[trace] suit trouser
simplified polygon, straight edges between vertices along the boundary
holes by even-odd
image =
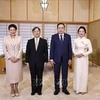
[[[32,92],[41,92],[42,90],[42,84],[43,70],[44,66],[41,66],[36,63],[30,66],[31,82]]]
[[[62,65],[62,88],[63,90],[67,88],[68,84],[67,80],[68,74],[68,61],[64,62],[63,63],[63,58],[61,56],[61,61],[59,62],[54,62],[56,63],[54,67],[54,78],[55,86],[55,90],[58,90],[59,92],[60,87],[59,89],[60,81],[60,69]]]

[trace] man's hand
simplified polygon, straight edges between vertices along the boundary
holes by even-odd
[[[29,69],[29,63],[26,63],[26,65]]]
[[[50,62],[52,66],[53,67],[54,67],[55,63],[53,60],[50,60]]]
[[[47,66],[47,62],[45,62],[44,65],[45,68]]]
[[[68,60],[68,65],[70,66],[72,62],[71,60]]]

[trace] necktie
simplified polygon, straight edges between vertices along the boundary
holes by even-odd
[[[35,45],[36,50],[37,50],[38,44],[38,38],[36,38]]]
[[[63,39],[61,34],[60,37],[61,42],[63,42]]]

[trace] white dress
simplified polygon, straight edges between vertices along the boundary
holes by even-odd
[[[23,77],[22,66],[22,38],[20,36],[16,36],[15,39],[13,39],[9,36],[5,36],[4,38],[3,45],[3,49],[5,57],[6,63],[6,73],[7,83],[17,83],[21,81],[22,81]],[[9,60],[10,57],[15,57],[20,59],[18,62],[14,63]]]
[[[73,45],[73,52],[75,57],[74,64],[74,91],[75,89],[76,93],[83,92],[87,92],[87,88],[88,78],[88,56],[91,52],[92,54],[92,46],[90,40],[84,37],[82,38],[78,37],[80,38],[75,39]],[[77,53],[78,54],[81,53],[84,55],[84,56],[80,58],[76,57]]]

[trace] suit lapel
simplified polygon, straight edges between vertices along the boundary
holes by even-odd
[[[35,51],[36,51],[38,51],[39,48],[41,44],[41,39],[40,37],[38,45],[37,50],[36,50],[35,46],[35,39],[33,37],[33,42]]]
[[[9,40],[12,47],[15,47],[18,40],[18,38],[19,37],[15,36],[15,40],[13,41],[9,35]]]
[[[57,40],[61,43],[59,36],[59,33],[57,33]]]
[[[16,35],[15,38],[14,45],[15,47],[18,41],[18,37]]]
[[[67,39],[66,33],[64,33],[64,42],[66,41],[66,37]]]
[[[11,45],[13,48],[13,43],[11,39],[11,36],[8,37],[10,38],[8,38]]]
[[[35,43],[35,39],[33,37],[33,47],[35,50],[36,52]]]

